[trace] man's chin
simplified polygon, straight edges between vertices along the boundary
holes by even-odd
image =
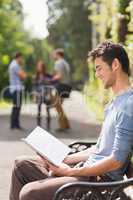
[[[108,89],[112,86],[106,84],[104,84],[104,89]]]

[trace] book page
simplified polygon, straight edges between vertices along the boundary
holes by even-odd
[[[36,127],[30,134],[29,136],[28,136],[24,139],[23,140],[28,144],[36,151],[47,159],[52,163],[57,166],[61,164],[64,159],[71,150],[69,147],[56,138],[46,131],[40,127]]]

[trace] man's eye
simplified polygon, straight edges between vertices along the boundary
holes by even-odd
[[[98,70],[99,71],[103,68],[101,67],[99,67]]]
[[[99,67],[94,70],[97,72],[101,70],[102,69]]]

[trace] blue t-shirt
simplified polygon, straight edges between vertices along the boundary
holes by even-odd
[[[17,60],[14,60],[10,63],[9,68],[9,72],[10,86],[10,92],[12,93],[16,91],[21,91],[23,89],[23,85],[22,81],[18,75],[18,73],[21,69],[20,65],[15,61]]]
[[[108,173],[107,174],[114,180],[119,180],[123,178],[123,174],[129,162],[133,143],[133,89],[131,89],[113,99],[106,107],[105,110],[105,117],[101,131],[98,141],[96,145],[96,152],[91,155],[88,159],[84,165],[86,166],[89,165],[96,163],[98,161],[111,155],[113,155],[114,159],[124,163],[123,167],[120,169],[112,171]]]

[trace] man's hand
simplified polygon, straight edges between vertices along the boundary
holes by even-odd
[[[20,69],[22,70],[19,70],[18,75],[20,79],[25,80],[27,77],[27,75],[24,70]]]
[[[38,153],[37,154],[39,161],[41,161],[41,162],[45,168],[46,169],[49,171],[49,165],[50,165],[48,161],[41,155]]]
[[[50,163],[42,156],[38,153],[37,152],[38,157],[41,161],[46,169],[49,171],[52,176],[69,176],[69,172],[71,169],[67,164],[63,163],[58,167],[55,166]]]
[[[52,82],[55,81],[60,81],[62,77],[61,73],[58,71],[57,70],[51,80]]]
[[[69,172],[71,171],[71,167],[64,163],[63,163],[58,167],[56,167],[50,164],[49,165],[49,169],[52,173],[52,175],[59,176],[69,176]]]

